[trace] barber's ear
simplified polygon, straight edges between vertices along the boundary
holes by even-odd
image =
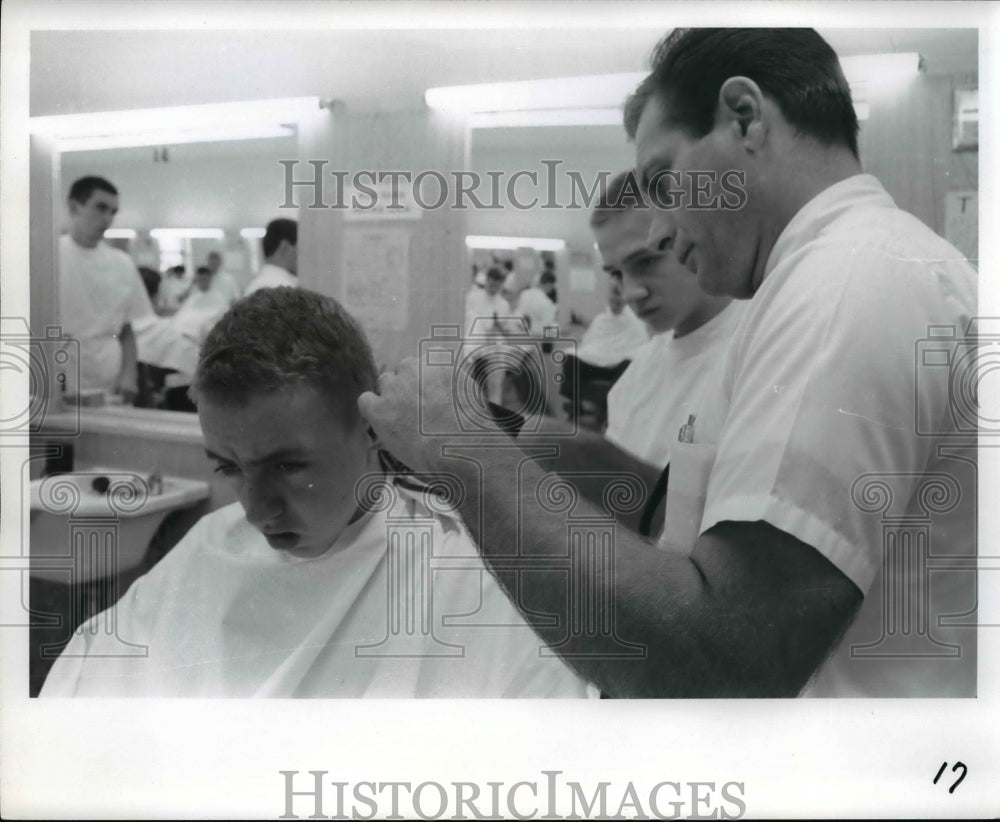
[[[719,109],[716,116],[723,122],[730,122],[734,129],[738,129],[746,148],[752,151],[759,150],[763,143],[767,132],[764,116],[764,96],[758,85],[751,79],[744,77],[731,77],[724,82],[719,91]]]

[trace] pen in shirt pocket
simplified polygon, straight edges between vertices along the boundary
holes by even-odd
[[[678,437],[678,442],[688,444],[693,443],[694,437],[694,425],[696,417],[694,414],[689,415],[687,423],[680,427]]]

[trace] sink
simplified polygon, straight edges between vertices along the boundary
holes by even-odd
[[[30,574],[34,577],[65,583],[86,581],[111,576],[133,569],[143,561],[151,539],[164,518],[172,511],[192,506],[209,496],[208,482],[170,476],[162,477],[162,491],[158,483],[151,488],[146,475],[125,470],[96,466],[91,468],[30,481]]]

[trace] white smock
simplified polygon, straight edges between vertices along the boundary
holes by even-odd
[[[122,366],[122,351],[119,335],[123,326],[154,315],[153,307],[138,270],[128,255],[102,241],[93,248],[85,248],[77,244],[69,234],[59,238],[60,304],[60,318],[63,334],[79,342],[79,371],[73,359],[65,370],[67,393],[77,393],[81,388],[114,391]],[[69,345],[66,350],[73,356],[77,346]]]
[[[638,352],[650,339],[648,328],[627,305],[616,315],[607,308],[593,319],[581,339],[576,354],[580,360],[598,367],[612,367],[625,361],[634,359]]]
[[[976,688],[976,431],[959,391],[961,364],[975,363],[979,343],[966,337],[977,306],[977,277],[960,252],[894,203],[875,177],[858,175],[831,186],[805,205],[784,229],[771,252],[761,286],[747,305],[721,369],[719,393],[697,410],[690,444],[674,442],[661,547],[689,553],[698,535],[724,521],[764,521],[814,547],[859,588],[865,599],[850,628],[802,693],[813,696],[973,696]]]
[[[378,508],[348,526],[324,555],[302,560],[271,548],[236,503],[205,516],[150,572],[136,581],[114,608],[87,621],[75,634],[49,673],[40,696],[287,697],[589,697],[598,695],[543,643],[512,605],[485,566],[459,518],[427,494],[378,482]]]
[[[542,289],[532,286],[521,292],[517,301],[517,313],[527,321],[529,333],[534,337],[543,338],[553,338],[558,336],[558,307],[546,294]],[[547,327],[551,331],[546,336]]]
[[[297,276],[279,266],[269,263],[264,263],[258,273],[248,285],[243,296],[248,296],[256,291],[264,288],[287,287],[297,288],[299,284]]]
[[[670,461],[672,444],[676,442],[679,428],[700,404],[700,394],[708,387],[714,389],[711,366],[725,355],[743,308],[740,303],[732,302],[707,323],[677,339],[670,331],[656,335],[637,352],[630,364],[608,394],[608,421],[605,438],[647,463],[663,469]]]

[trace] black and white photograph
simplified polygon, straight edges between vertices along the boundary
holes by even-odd
[[[981,101],[1000,100],[1000,12],[986,3],[409,2],[7,0],[2,9],[0,531],[0,811],[6,819],[527,819],[980,818],[1000,815],[1000,596],[1000,380],[996,114]]]

